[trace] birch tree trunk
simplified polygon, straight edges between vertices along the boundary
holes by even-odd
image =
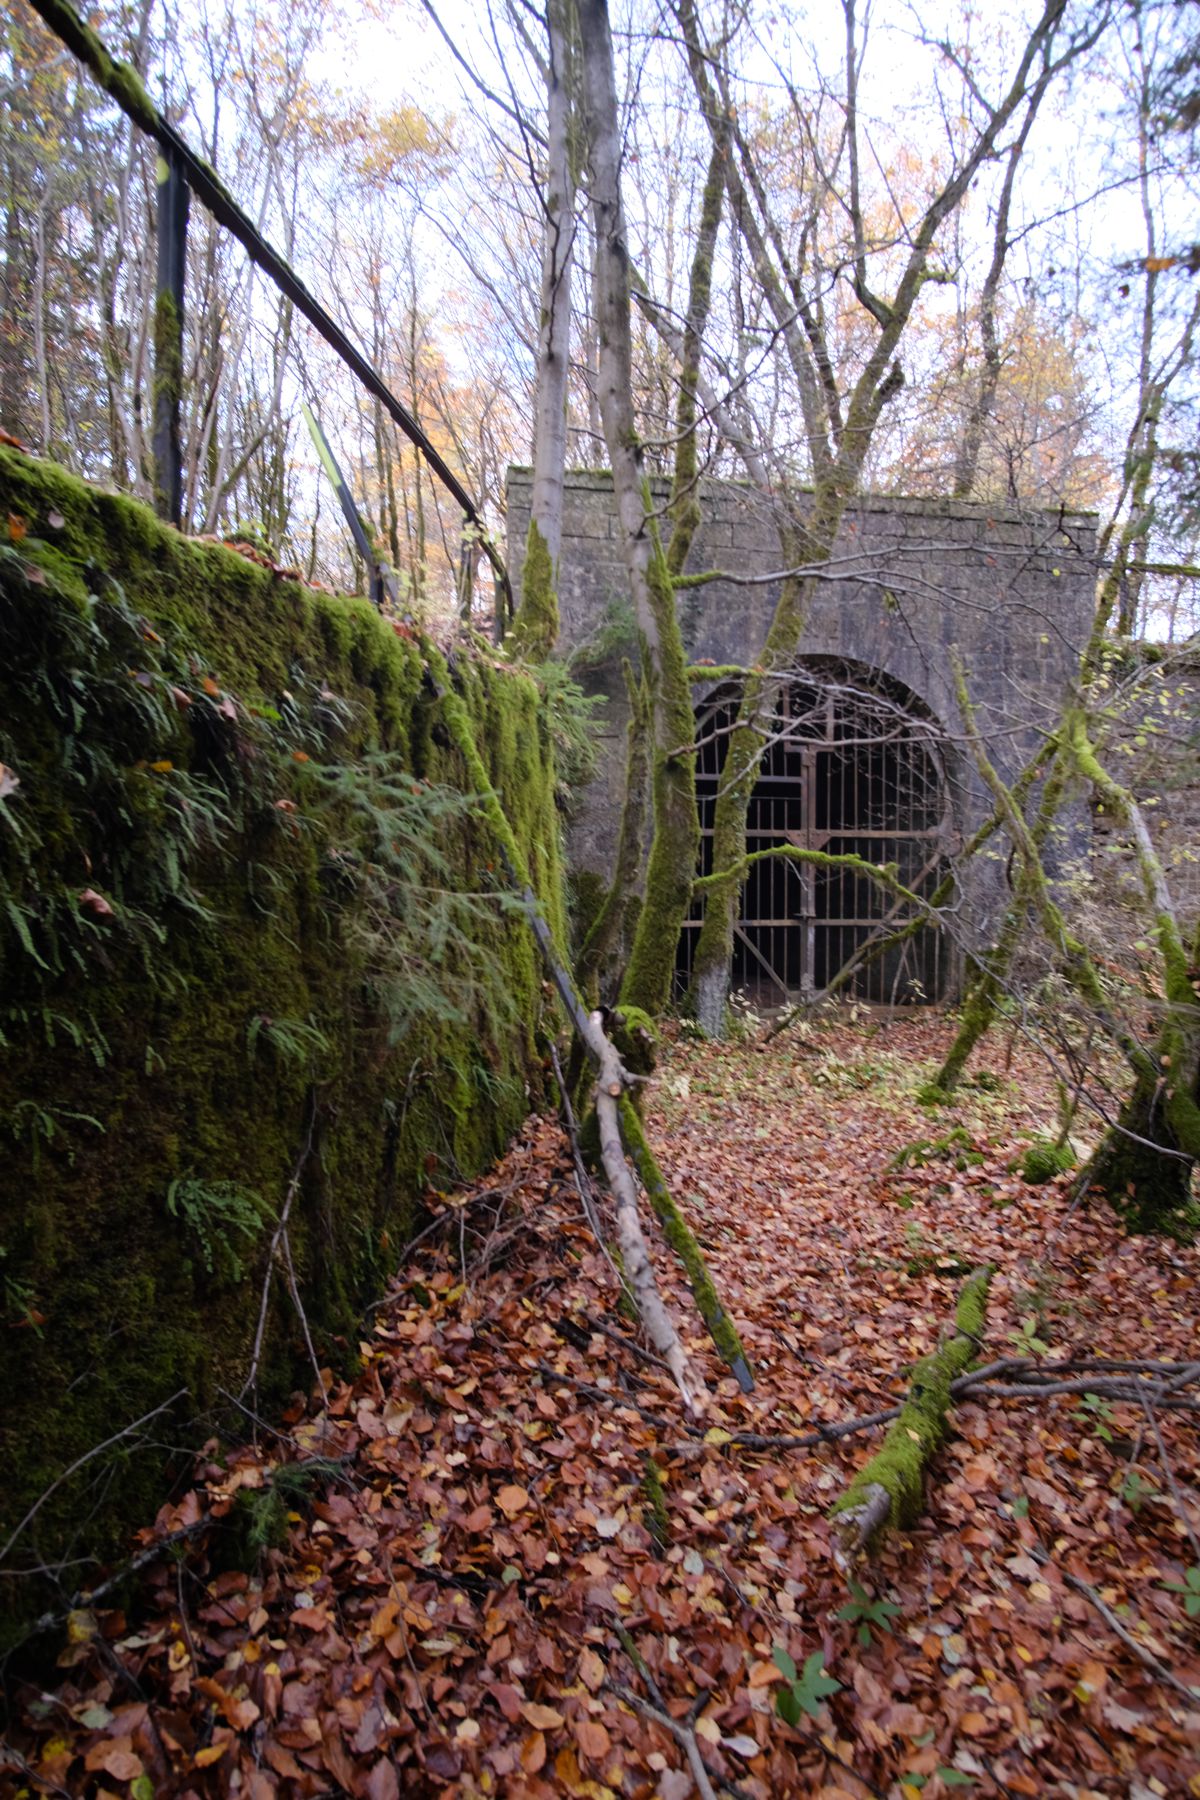
[[[554,651],[559,622],[557,591],[562,531],[575,221],[575,192],[571,148],[571,0],[548,0],[546,19],[548,35],[546,185],[542,200],[544,216],[541,294],[536,370],[531,513],[525,548],[520,603],[507,641],[512,653],[534,662],[546,660]]]

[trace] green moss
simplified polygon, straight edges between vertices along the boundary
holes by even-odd
[[[1015,1166],[1019,1169],[1023,1180],[1030,1185],[1043,1185],[1058,1175],[1070,1171],[1075,1165],[1076,1159],[1069,1146],[1047,1138],[1037,1138],[1026,1147]]]
[[[643,1131],[641,1122],[628,1096],[623,1096],[620,1103],[621,1133],[643,1187],[659,1219],[665,1239],[684,1267],[696,1305],[717,1349],[736,1376],[744,1392],[753,1388],[753,1375],[739,1337],[718,1296],[702,1252],[667,1185]]]
[[[621,988],[621,999],[657,1017],[666,1009],[672,988],[679,935],[689,906],[700,844],[700,830],[695,787],[695,758],[686,752],[696,731],[667,556],[652,528],[652,548],[648,571],[648,587],[659,640],[653,715],[657,722],[650,783],[654,828],[646,874],[643,901],[637,920],[629,962]],[[651,510],[647,491],[647,517]]]
[[[648,1077],[657,1065],[658,1032],[654,1020],[645,1012],[634,1006],[623,1004],[612,1014],[609,1034],[626,1069],[632,1074]]]
[[[608,889],[603,877],[592,869],[573,869],[568,872],[568,905],[571,941],[579,946],[585,942],[603,905]]]
[[[154,323],[154,344],[155,348],[153,390],[154,414],[156,421],[163,406],[169,408],[171,417],[176,419],[182,391],[182,319],[173,295],[165,289],[158,293],[155,304]],[[156,500],[160,514],[165,517],[169,516],[169,504],[166,489],[167,470],[155,467]]]
[[[626,744],[625,786],[611,882],[582,944],[577,966],[579,983],[589,1001],[612,999],[625,959],[634,939],[642,905],[638,884],[644,841],[653,731],[652,698],[645,682],[635,677],[629,660],[624,660],[621,668],[629,704]]]
[[[548,545],[535,520],[531,518],[527,534],[521,586],[521,600],[504,646],[511,656],[527,662],[540,663],[551,657],[558,637],[559,613],[555,574]]]
[[[962,1288],[956,1311],[956,1331],[938,1349],[921,1360],[914,1369],[908,1395],[879,1452],[869,1460],[833,1507],[833,1517],[858,1510],[871,1499],[873,1489],[883,1488],[889,1500],[888,1524],[899,1529],[912,1524],[921,1514],[926,1469],[948,1433],[952,1382],[973,1363],[984,1331],[990,1270],[979,1270]]]
[[[646,1498],[647,1524],[658,1555],[664,1555],[671,1542],[670,1519],[665,1490],[660,1469],[652,1453],[647,1451],[643,1458],[643,1478],[642,1485]]]
[[[118,1551],[124,1528],[153,1516],[165,1489],[163,1442],[187,1451],[247,1376],[268,1239],[238,1245],[244,1271],[217,1253],[210,1273],[198,1233],[166,1206],[172,1182],[227,1183],[277,1209],[302,1162],[290,1234],[308,1320],[323,1356],[345,1368],[356,1354],[359,1312],[395,1266],[423,1189],[486,1166],[525,1113],[543,985],[526,928],[496,903],[495,840],[473,805],[446,804],[436,839],[444,884],[469,896],[478,955],[411,969],[434,993],[395,1029],[361,931],[359,813],[330,788],[335,777],[377,796],[372,769],[412,770],[414,829],[437,793],[479,791],[476,775],[438,741],[442,704],[430,693],[420,652],[363,603],[312,593],[220,546],[186,541],[137,503],[90,489],[55,467],[0,447],[0,511],[18,521],[16,540],[0,547],[0,759],[21,782],[0,810],[0,1275],[28,1315],[0,1329],[0,1543],[71,1463],[182,1389],[174,1409],[57,1488],[12,1550],[10,1571],[82,1556],[71,1581]],[[464,658],[454,699],[487,747],[486,777],[509,797],[514,844],[556,929],[563,916],[553,757],[534,682]],[[303,1378],[303,1342],[283,1284],[275,1282],[260,1384],[266,1408]],[[281,1027],[269,1055],[250,1023],[309,1021],[322,1043],[318,1069]],[[12,1631],[46,1596],[8,1580],[6,1610]]]

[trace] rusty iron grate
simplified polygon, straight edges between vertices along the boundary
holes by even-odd
[[[764,724],[770,739],[748,812],[747,834],[750,851],[785,843],[895,865],[899,879],[914,892],[928,897],[943,876],[952,821],[948,789],[936,725],[905,695],[839,663],[806,665],[777,689],[772,714]],[[871,945],[906,921],[911,910],[854,870],[828,869],[779,857],[752,867],[744,886],[730,984],[760,1010],[818,997],[851,960],[857,965],[842,993],[867,1004],[931,1003],[941,998],[947,985],[948,961],[941,933],[926,926],[899,947],[872,958]],[[702,833],[700,872],[707,875],[713,867],[713,820],[724,760],[740,697],[738,683],[723,683],[697,709],[697,787]],[[689,986],[701,913],[697,902],[681,933],[677,962],[679,992]]]

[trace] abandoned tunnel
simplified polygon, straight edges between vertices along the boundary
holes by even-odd
[[[881,673],[838,659],[808,659],[776,696],[771,718],[763,722],[768,744],[748,812],[747,850],[754,853],[780,845],[894,865],[899,882],[927,899],[942,878],[954,818],[941,732],[915,695]],[[857,872],[777,857],[752,865],[744,885],[735,937],[730,989],[758,1011],[820,995],[839,972],[853,966],[841,991],[849,998],[880,1005],[937,1001],[946,992],[949,958],[943,936],[928,926],[879,957],[870,953],[877,938],[910,916],[910,910]],[[697,789],[702,835],[700,873],[713,869],[713,820],[725,757],[740,698],[740,684],[726,681],[713,689],[697,706]],[[681,998],[689,986],[702,912],[698,901],[682,932],[677,959],[677,988]]]
[[[1095,538],[1094,515],[997,503],[862,494],[849,504],[826,578],[815,585],[794,674],[784,685],[748,820],[750,851],[781,843],[895,865],[899,882],[926,898],[958,847],[989,815],[991,796],[962,740],[954,668],[964,669],[981,735],[1002,778],[1014,779],[1059,711],[1091,619]],[[954,999],[967,953],[991,943],[1008,899],[1003,863],[985,856],[973,859],[958,885],[952,934],[925,928],[875,960],[869,946],[880,925],[909,918],[876,884],[851,872],[775,857],[753,866],[745,885],[729,987],[763,1010],[821,994],[850,957],[856,960],[844,997],[885,1005]],[[575,881],[611,878],[624,791],[627,705],[620,663],[636,650],[611,479],[603,470],[567,475],[559,579],[560,649],[587,690],[605,697],[596,725],[600,762],[570,825],[569,858]],[[685,653],[692,665],[754,666],[779,594],[780,543],[769,500],[742,482],[701,481],[702,522],[687,567],[713,576],[678,596]],[[737,684],[696,687],[702,872],[711,870],[713,814]],[[510,467],[507,484],[508,563],[515,583],[520,581],[531,494],[529,470]],[[699,929],[695,915],[685,925],[678,953],[678,987],[686,988]],[[1059,861],[1077,853],[1080,821],[1065,818]],[[651,495],[665,506],[670,484],[652,477]]]

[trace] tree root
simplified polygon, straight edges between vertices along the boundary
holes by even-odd
[[[906,1399],[880,1450],[863,1468],[834,1506],[833,1515],[841,1533],[841,1554],[844,1559],[868,1548],[886,1527],[910,1525],[921,1513],[925,1471],[948,1432],[948,1415],[953,1402],[952,1383],[964,1373],[976,1353],[983,1329],[990,1268],[975,1270],[962,1290],[956,1311],[956,1331],[916,1365]]]

